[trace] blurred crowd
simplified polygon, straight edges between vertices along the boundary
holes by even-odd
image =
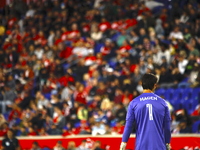
[[[189,87],[194,88],[200,86],[200,5],[199,1],[193,0],[179,0],[162,3],[158,1],[118,0],[51,0],[31,1],[27,4],[21,0],[14,0],[11,4],[6,6],[0,10],[0,100],[2,114],[0,117],[0,135],[4,136],[9,128],[13,130],[16,136],[55,135],[61,135],[65,136],[69,135],[84,134],[100,135],[107,134],[122,134],[126,113],[127,106],[131,100],[142,92],[141,80],[141,76],[146,73],[153,73],[157,75],[159,79],[158,88],[170,88]],[[191,122],[188,120],[189,116],[183,109],[182,111],[172,113],[172,133],[190,133]],[[200,111],[196,110],[195,116],[198,116]],[[189,129],[183,131],[181,127]]]

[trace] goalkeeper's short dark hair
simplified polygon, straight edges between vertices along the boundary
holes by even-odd
[[[151,73],[146,73],[148,74],[144,74],[142,78],[142,85],[143,89],[146,89],[153,90],[154,86],[158,81],[158,79],[155,75]]]

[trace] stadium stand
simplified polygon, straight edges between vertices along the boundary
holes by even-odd
[[[99,134],[122,134],[128,103],[142,92],[141,83],[141,76],[145,73],[154,73],[159,77],[158,87],[155,93],[164,98],[172,105],[172,134],[197,132],[200,116],[200,3],[196,0],[159,1],[121,0],[53,0],[33,1],[14,0],[0,8],[0,109],[2,113],[0,123],[0,136],[4,136],[10,127],[14,130],[16,136],[55,135]],[[180,128],[181,123],[186,123],[186,127]]]

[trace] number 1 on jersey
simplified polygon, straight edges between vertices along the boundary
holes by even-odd
[[[153,120],[152,108],[152,104],[146,104],[146,108],[147,106],[149,110],[149,120]]]

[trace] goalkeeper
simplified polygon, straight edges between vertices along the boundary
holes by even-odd
[[[124,131],[121,144],[120,146],[120,150],[125,150],[127,142],[133,129],[134,126],[136,130],[136,139],[135,150],[170,150],[170,141],[171,137],[170,128],[170,124],[171,120],[167,104],[166,104],[165,100],[164,100],[152,92],[155,90],[158,80],[156,76],[152,74],[146,74],[142,77],[142,81],[143,93],[130,102],[128,109],[126,118],[126,122]]]

